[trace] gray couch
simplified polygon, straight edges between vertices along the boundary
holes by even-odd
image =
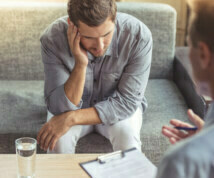
[[[0,3],[0,17],[1,21],[0,36],[0,153],[14,153],[14,140],[19,137],[26,136],[36,137],[39,130],[46,120],[46,107],[43,96],[44,78],[43,66],[40,53],[40,44],[39,39],[41,34],[49,24],[59,17],[66,15],[66,4],[58,3],[21,3],[11,5]],[[174,9],[168,5],[147,3],[130,3],[120,2],[118,5],[118,11],[125,12],[134,15],[145,23],[150,29],[153,35],[154,44],[152,65],[150,78],[145,95],[148,101],[148,108],[143,116],[144,120],[142,130],[141,128],[142,150],[153,163],[157,164],[170,143],[161,134],[161,126],[168,123],[171,118],[176,118],[187,121],[186,111],[188,107],[193,107],[198,114],[203,116],[203,104],[200,98],[196,95],[191,81],[183,66],[178,60],[174,58],[176,25],[176,13]],[[76,150],[77,153],[102,153],[111,152],[112,148],[108,140],[95,133],[93,133],[79,140]],[[191,97],[188,97],[188,101],[185,99],[187,95],[187,91],[191,93]],[[37,151],[41,154],[41,149]]]

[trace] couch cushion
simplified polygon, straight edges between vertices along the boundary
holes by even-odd
[[[1,20],[0,37],[0,80],[42,80],[44,77],[43,66],[40,53],[40,44],[39,37],[48,25],[58,18],[67,15],[67,8],[66,3],[26,3],[11,4],[9,3],[0,3],[0,16]],[[140,3],[118,2],[118,11],[125,12],[137,17],[145,23],[152,32],[154,44],[153,53],[153,58],[151,70],[151,78],[172,78],[172,66],[174,54],[176,23],[176,13],[173,8],[165,4],[147,3]]]
[[[185,122],[189,122],[186,113],[188,108],[180,92],[177,87],[173,81],[165,80],[159,80],[153,79],[155,80],[149,80],[148,86],[146,90],[146,97],[148,101],[148,107],[144,115],[144,119],[143,126],[141,130],[141,139],[143,143],[142,146],[142,150],[148,157],[151,160],[157,165],[160,160],[170,144],[169,142],[161,133],[162,126],[165,124],[169,124],[170,119],[174,118],[185,121]]]
[[[0,84],[0,143],[0,153],[15,153],[15,139],[22,137],[32,137],[36,138],[37,134],[39,130],[46,120],[46,108],[43,97],[43,89],[44,81],[2,81],[1,79]],[[38,146],[37,151],[39,153],[44,153]]]
[[[46,120],[46,107],[44,102],[43,93],[43,89],[44,81],[0,81],[1,85],[0,90],[0,129],[0,133],[12,133],[16,134],[21,133],[32,134],[36,134],[42,125]]]

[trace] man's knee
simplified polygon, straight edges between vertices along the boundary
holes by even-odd
[[[114,151],[119,150],[123,150],[128,149],[134,147],[141,150],[141,143],[140,136],[137,131],[132,128],[133,127],[128,126],[124,127],[115,127],[112,131],[110,135],[110,140],[113,146]]]

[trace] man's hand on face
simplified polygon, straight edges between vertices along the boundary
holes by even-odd
[[[188,123],[183,122],[176,119],[172,119],[170,122],[170,123],[173,127],[170,127],[172,126],[163,126],[162,129],[162,134],[168,138],[172,145],[173,144],[174,144],[181,140],[182,140],[191,136],[198,132],[202,129],[204,125],[204,121],[197,115],[191,110],[189,109],[187,113],[190,120],[191,121],[195,124],[194,125],[198,127],[197,131],[185,131],[179,130],[175,128],[174,127],[186,127],[190,128],[194,127],[194,126]]]
[[[68,26],[67,35],[70,48],[71,51],[74,56],[76,64],[82,65],[83,66],[87,66],[88,64],[88,59],[87,52],[81,47],[80,42],[80,33],[78,31],[77,27],[71,22],[69,18],[68,19]]]
[[[50,121],[48,122],[41,128],[37,137],[37,141],[40,146],[41,149],[46,150],[49,148],[51,151],[54,148],[56,143],[59,139],[62,136],[69,130],[71,126],[69,117],[68,113],[63,113],[63,114],[56,116],[52,117]]]

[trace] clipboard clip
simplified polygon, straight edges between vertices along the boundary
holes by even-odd
[[[104,155],[98,157],[97,159],[101,165],[102,164],[103,164],[116,159],[122,159],[125,155],[123,151],[119,150],[120,151],[115,151],[115,152]]]

